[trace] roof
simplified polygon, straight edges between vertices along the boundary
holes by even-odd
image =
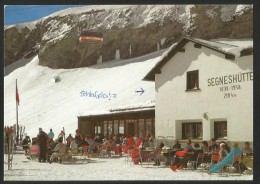
[[[109,116],[121,114],[129,114],[133,113],[142,112],[155,111],[155,105],[149,105],[151,106],[141,107],[126,108],[118,109],[112,109],[108,111],[103,111],[95,112],[93,111],[87,114],[82,114],[78,116],[78,118],[85,117],[92,117],[105,116]]]
[[[160,60],[150,71],[143,79],[144,80],[154,81],[155,79],[155,74],[160,74],[161,72],[161,68],[178,52],[184,52],[183,46],[184,47],[188,42],[192,42],[194,43],[194,47],[199,48],[203,46],[207,48],[218,52],[224,54],[226,59],[233,60],[237,57],[239,57],[253,54],[253,41],[251,40],[244,40],[248,43],[244,44],[239,43],[244,41],[235,40],[237,41],[233,44],[231,40],[219,40],[209,41],[200,39],[183,37],[177,44],[173,44],[161,57]]]

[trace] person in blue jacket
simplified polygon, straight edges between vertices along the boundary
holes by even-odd
[[[217,172],[227,164],[231,164],[233,162],[233,158],[234,156],[238,156],[240,157],[242,153],[243,152],[239,149],[241,148],[238,148],[238,143],[234,143],[231,151],[221,162],[219,162],[211,167],[209,171],[209,173],[213,173]]]

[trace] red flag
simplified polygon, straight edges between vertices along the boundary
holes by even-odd
[[[16,83],[16,101],[19,106],[19,95],[17,85]]]

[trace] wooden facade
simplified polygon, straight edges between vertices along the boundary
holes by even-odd
[[[108,114],[95,115],[85,116],[78,116],[78,128],[83,135],[90,136],[101,135],[105,136],[121,134],[122,135],[128,135],[132,136],[142,134],[145,136],[149,134],[151,135],[155,135],[155,109],[151,109],[147,110],[133,111],[120,112]]]

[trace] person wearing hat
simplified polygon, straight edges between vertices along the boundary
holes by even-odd
[[[228,150],[227,152],[225,143],[221,143],[220,146],[219,157],[219,161],[223,160],[228,154]]]
[[[41,129],[43,128],[39,128],[39,133],[37,135],[37,140],[38,140],[40,155],[39,153],[38,160],[40,162],[46,162],[46,157],[47,147],[47,143],[48,137],[47,133],[46,133]]]

